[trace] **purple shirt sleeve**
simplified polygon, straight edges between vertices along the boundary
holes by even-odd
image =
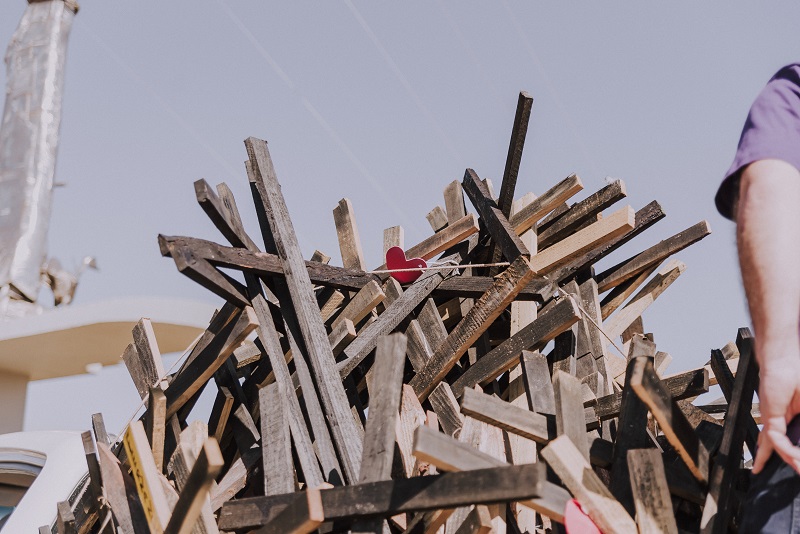
[[[752,106],[744,126],[734,160],[723,181],[715,197],[716,207],[721,214],[731,220],[733,214],[733,208],[738,191],[739,177],[742,169],[749,164],[762,159],[777,159],[785,161],[800,169],[800,64],[791,64],[778,71],[759,94]]]

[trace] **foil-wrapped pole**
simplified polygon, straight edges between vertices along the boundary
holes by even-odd
[[[40,272],[46,256],[47,234],[51,212],[53,182],[60,127],[65,63],[68,37],[77,6],[74,1],[64,0],[30,1],[6,52],[7,83],[2,122],[0,126],[0,294],[35,303],[40,287]]]

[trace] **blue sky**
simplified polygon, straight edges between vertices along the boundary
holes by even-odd
[[[678,256],[688,269],[644,316],[645,330],[653,332],[659,348],[673,355],[672,372],[697,366],[748,322],[735,261],[733,225],[716,214],[712,196],[732,157],[749,105],[765,81],[782,65],[795,60],[800,5],[790,2],[759,3],[515,2],[281,2],[214,0],[170,3],[84,0],[73,26],[68,57],[61,144],[55,179],[69,185],[56,191],[49,251],[69,266],[87,254],[97,255],[102,272],[86,274],[75,303],[129,296],[161,295],[215,302],[219,299],[177,273],[171,261],[158,255],[157,233],[193,235],[223,242],[194,200],[192,183],[201,177],[214,184],[225,180],[234,191],[251,235],[258,234],[243,165],[246,155],[242,141],[249,135],[267,139],[304,254],[319,248],[339,260],[332,210],[343,196],[353,201],[367,263],[379,266],[383,228],[402,224],[409,245],[431,233],[424,214],[442,201],[442,189],[469,167],[500,184],[518,92],[526,89],[535,98],[517,191],[540,193],[571,173],[578,173],[586,188],[577,200],[603,186],[607,176],[624,179],[634,209],[656,198],[668,217],[611,258],[614,263],[706,218],[715,233]],[[26,428],[86,428],[92,412],[100,410],[121,426],[137,398],[123,367],[88,376],[35,383],[30,388]],[[8,0],[0,8],[0,46],[5,47],[27,3]],[[54,411],[52,398],[65,398]]]

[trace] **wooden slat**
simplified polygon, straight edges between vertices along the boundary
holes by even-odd
[[[745,422],[750,413],[753,395],[758,379],[758,371],[753,348],[754,340],[748,328],[741,328],[738,333],[736,343],[740,353],[739,371],[736,377],[727,415],[725,420],[723,438],[714,465],[709,482],[709,487],[700,527],[702,533],[722,533],[728,531],[733,502],[732,485],[742,458],[745,432]]]
[[[152,387],[149,389],[148,406],[144,416],[145,428],[147,437],[151,445],[151,449],[156,466],[159,472],[163,471],[164,463],[164,448],[166,432],[166,419],[167,399],[163,390],[159,387]]]
[[[555,371],[553,375],[553,387],[555,396],[556,414],[556,429],[558,435],[565,435],[569,437],[571,442],[588,462],[589,458],[589,444],[586,433],[586,423],[583,411],[582,391],[580,381],[574,377],[560,371]]]
[[[333,215],[342,258],[343,266],[347,268],[359,269],[363,271],[367,270],[362,249],[354,212],[351,201],[346,198],[342,198],[339,202],[337,206],[333,211]]]
[[[416,456],[434,465],[439,469],[445,471],[461,471],[502,466],[506,463],[478,450],[472,446],[425,427],[419,427],[416,432],[414,449]],[[558,522],[563,522],[563,514],[566,504],[572,498],[564,488],[543,480],[539,497],[525,500],[519,500],[520,504],[530,508]]]
[[[638,357],[634,361],[630,383],[632,388],[639,398],[646,404],[658,423],[660,428],[694,476],[704,485],[708,480],[709,462],[709,453],[684,415],[658,377],[655,372],[653,363],[648,357]]]
[[[554,392],[546,357],[539,353],[524,350],[520,357],[529,410],[545,415],[550,415],[555,416],[555,399]]]
[[[317,461],[317,456],[328,478],[332,475],[342,481],[343,476],[323,414],[312,384],[307,383],[302,385],[304,392],[303,398],[304,404],[314,429],[316,447],[312,443],[298,399],[294,394],[294,387],[291,375],[285,359],[274,321],[266,301],[262,295],[253,298],[253,308],[259,321],[258,336],[264,347],[277,383],[282,388],[291,434],[301,467],[307,483],[315,487],[325,481]],[[297,364],[303,365],[299,357],[295,362],[301,382],[307,382]]]
[[[658,263],[653,266],[644,270],[637,275],[620,284],[611,290],[604,298],[601,304],[601,316],[604,321],[625,302],[658,268],[662,264]]]
[[[636,511],[636,518],[639,529],[639,534],[679,534],[673,510],[663,462],[659,451],[655,449],[634,449],[628,451],[627,460],[633,492]]]
[[[433,231],[437,232],[441,230],[446,227],[448,223],[447,216],[443,208],[437,205],[426,215],[426,219],[427,219]],[[385,256],[385,250],[384,253]]]
[[[707,369],[702,368],[693,370],[662,379],[665,388],[675,400],[687,399],[708,392],[709,386],[709,378]],[[599,397],[596,404],[595,409],[598,416],[601,420],[606,420],[619,416],[622,397],[622,393],[616,393],[610,395]]]
[[[258,323],[252,308],[248,307],[242,311],[235,314],[233,319],[226,324],[222,329],[196,357],[189,366],[184,366],[174,378],[165,392],[167,399],[167,419],[174,414],[202,388],[215,372],[256,327]]]
[[[458,402],[450,386],[446,381],[442,381],[434,388],[428,398],[436,414],[444,432],[449,435],[454,435],[462,428],[464,421],[460,413]]]
[[[596,217],[603,210],[626,197],[625,183],[621,180],[615,181],[579,202],[574,204],[560,216],[550,221],[542,221],[537,227],[539,249],[544,249],[552,245],[573,232],[582,225]]]
[[[365,432],[364,445],[359,483],[371,482],[390,479],[394,448],[396,423],[399,413],[403,373],[407,340],[403,334],[397,333],[379,338],[376,352],[372,383],[373,390]]]
[[[416,428],[424,424],[426,420],[426,414],[410,386],[403,384],[401,390],[400,412],[396,427],[396,438],[405,476],[408,478],[415,475],[416,459],[413,455],[413,439]]]
[[[452,224],[461,219],[467,215],[463,193],[462,184],[456,180],[447,185],[444,190],[443,194],[445,202],[445,207],[448,223]]]
[[[522,90],[519,94],[505,166],[497,204],[505,218],[510,215],[521,159],[526,137],[533,100],[533,97]]]
[[[734,359],[726,359],[721,351],[712,350],[710,367],[713,371],[713,375],[729,405],[733,400],[733,392],[735,385],[735,379],[733,371],[730,366],[732,362],[736,362],[737,371],[742,358]],[[748,414],[742,415],[745,427],[745,442],[749,451],[756,451],[759,430],[752,416]],[[712,382],[710,375],[708,383]]]
[[[295,488],[295,476],[292,455],[290,432],[287,409],[279,384],[273,383],[259,390],[260,422],[262,439],[261,443],[263,466],[264,489],[265,495],[272,495],[293,492]]]
[[[573,174],[563,180],[546,192],[537,198],[536,201],[530,204],[511,217],[510,222],[518,235],[534,226],[541,218],[571,197],[584,188],[578,176]]]
[[[702,221],[693,226],[618,264],[595,276],[599,289],[601,293],[616,286],[646,269],[658,263],[709,235],[711,231],[707,221]]]
[[[328,337],[334,356],[338,356],[349,345],[352,340],[356,338],[357,333],[353,322],[349,319],[344,319],[334,327]]]
[[[623,390],[612,466],[610,490],[614,496],[630,514],[635,514],[632,491],[627,463],[627,450],[634,449],[647,448],[653,445],[648,434],[647,419],[647,406],[637,397],[630,384],[633,374],[632,369],[635,364],[635,360],[631,360],[628,365],[628,369]],[[631,343],[630,356],[644,355],[655,356],[655,344],[642,336],[636,335]]]
[[[531,267],[537,274],[545,274],[566,265],[583,254],[601,246],[633,230],[635,225],[635,213],[629,205],[603,219],[573,234],[554,245],[538,253],[531,260]]]
[[[224,463],[219,446],[214,438],[208,438],[205,443],[193,467],[170,517],[169,522],[164,530],[164,534],[190,534],[200,514],[212,483],[221,470]]]
[[[348,319],[357,324],[368,315],[385,299],[385,295],[380,285],[376,281],[371,281],[363,287],[356,293],[331,324],[331,328],[335,329],[343,320]]]
[[[522,329],[481,358],[456,380],[452,384],[454,394],[459,397],[465,388],[490,381],[509,369],[517,363],[520,353],[524,350],[535,350],[540,349],[549,341],[567,329],[579,319],[580,313],[576,305],[571,300],[565,299],[556,304],[552,309],[544,311],[535,321]]]
[[[177,445],[169,464],[174,477],[177,491],[181,492],[188,483],[191,472],[208,436],[208,429],[205,424],[200,421],[194,421],[181,432],[180,431]],[[217,526],[215,517],[211,508],[210,500],[206,498],[203,503],[201,513],[193,532],[200,533],[215,534],[219,532]]]
[[[258,207],[266,218],[286,275],[285,279],[316,383],[322,404],[331,426],[333,440],[339,455],[347,480],[357,480],[362,448],[362,444],[359,429],[350,411],[346,393],[335,367],[336,363],[314,298],[311,284],[294,230],[274,170],[266,142],[250,137],[245,143],[253,171],[253,185],[263,205]]]
[[[461,410],[464,414],[489,424],[540,443],[547,443],[551,438],[547,416],[519,408],[513,405],[469,388],[464,390],[461,400]]]
[[[463,179],[462,186],[483,221],[486,228],[493,241],[500,249],[504,258],[508,261],[513,261],[520,256],[530,257],[530,253],[524,244],[509,223],[507,217],[490,196],[488,191],[472,169],[467,169]],[[508,208],[510,212],[510,201]]]
[[[580,503],[583,508],[598,527],[605,533],[613,534],[618,533],[638,534],[636,525],[631,517],[592,470],[589,463],[566,435],[562,435],[552,442],[540,452],[542,456]]]
[[[430,295],[431,291],[437,286],[450,271],[445,270],[441,271],[428,271],[403,292],[403,295],[394,302],[381,314],[377,320],[363,330],[355,340],[344,351],[345,359],[337,365],[342,378],[346,377],[372,352],[376,345],[379,337],[391,333],[409,314],[415,308]]]
[[[633,322],[637,318],[683,273],[686,267],[683,263],[676,260],[670,262],[621,309],[603,324],[603,328],[608,336],[613,339],[622,334]]]
[[[255,531],[259,534],[305,534],[314,532],[325,519],[321,490],[310,487],[295,499],[270,521],[261,528]]]
[[[161,483],[160,476],[153,459],[143,426],[140,421],[133,421],[129,426],[124,437],[123,442],[127,456],[136,484],[136,488],[150,528],[154,532],[158,533],[163,531],[169,520],[171,513],[163,487]]]
[[[475,304],[468,314],[458,323],[422,370],[409,382],[421,400],[425,398],[467,350],[511,302],[519,291],[534,276],[524,256],[520,256],[498,277],[493,285]]]
[[[522,466],[507,466],[399,480],[384,481],[333,488],[320,492],[326,521],[346,520],[358,517],[386,517],[400,513],[450,508],[474,503],[487,504],[533,498],[540,493],[544,479],[543,465],[534,464]],[[224,530],[251,528],[265,524],[298,498],[304,499],[300,493],[276,496],[245,498],[227,503],[223,506],[220,516],[220,528]]]
[[[135,486],[126,471],[122,472],[119,460],[113,455],[106,443],[97,441],[97,449],[105,498],[113,511],[114,517],[119,526],[120,531],[138,534],[150,533],[147,519],[133,489],[133,495],[128,495],[125,479],[129,479],[131,489]]]
[[[383,255],[385,256],[388,249],[395,246],[399,247],[404,249],[404,230],[402,226],[395,226],[384,229],[383,234]]]

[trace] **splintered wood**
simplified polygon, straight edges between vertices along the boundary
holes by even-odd
[[[735,344],[714,353],[709,366],[664,377],[671,355],[656,349],[654,337],[644,329],[642,315],[687,268],[671,256],[710,233],[705,220],[657,244],[643,243],[636,254],[595,275],[595,265],[664,216],[659,205],[611,207],[626,196],[626,185],[618,180],[569,205],[584,186],[576,174],[534,193],[515,191],[531,108],[532,97],[521,93],[497,199],[489,182],[468,168],[462,180],[446,184],[442,203],[427,214],[433,233],[407,250],[407,256],[447,262],[404,287],[388,275],[367,270],[353,203],[345,197],[332,209],[342,266],[335,265],[320,251],[304,260],[265,140],[248,138],[246,172],[260,223],[260,236],[247,234],[229,188],[222,183],[215,190],[202,180],[195,184],[196,199],[228,244],[187,237],[158,236],[162,254],[173,259],[179,271],[223,300],[176,373],[165,373],[153,328],[146,318],[137,325],[122,356],[146,410],[112,442],[98,414],[83,438],[89,474],[80,504],[58,507],[58,526],[82,532],[170,533],[261,532],[289,533],[324,532],[389,533],[563,532],[578,515],[604,532],[726,532],[737,523],[744,484],[743,452],[754,448],[758,430],[750,408],[757,377],[750,332],[741,331]],[[691,401],[718,381],[726,398],[709,406],[695,406]],[[403,228],[385,220],[383,247],[404,246]],[[210,415],[198,413],[197,401],[204,389],[216,394]]]

